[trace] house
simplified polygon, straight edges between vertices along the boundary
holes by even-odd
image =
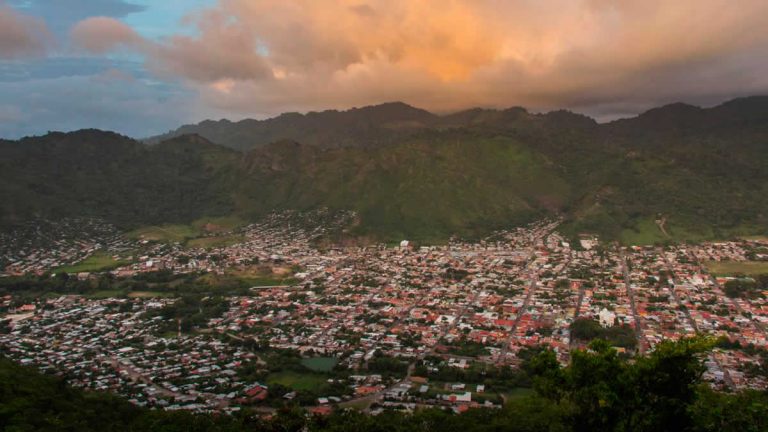
[[[471,402],[472,398],[472,396],[471,392],[466,392],[462,394],[452,394],[448,396],[447,395],[447,399],[451,402],[456,403],[462,403]]]
[[[259,384],[256,384],[250,388],[245,391],[245,394],[249,402],[257,402],[262,401],[266,399],[268,395],[268,391],[267,387]]]
[[[355,391],[356,395],[361,396],[372,394],[378,392],[381,388],[377,386],[360,386],[355,389]]]
[[[310,411],[311,414],[321,416],[325,416],[330,415],[333,409],[331,406],[326,405],[324,406],[320,406],[311,408]]]
[[[598,313],[599,322],[602,327],[612,327],[616,318],[616,314],[612,312],[605,308],[604,308]]]

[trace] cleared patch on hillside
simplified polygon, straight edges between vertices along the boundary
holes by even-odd
[[[740,274],[749,275],[768,274],[768,262],[764,261],[709,261],[704,264],[712,274],[719,275],[733,275]]]

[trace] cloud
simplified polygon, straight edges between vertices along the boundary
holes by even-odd
[[[46,21],[54,34],[65,35],[74,23],[84,19],[95,16],[104,16],[116,18],[123,18],[131,14],[144,11],[146,7],[129,1],[119,0],[10,0],[9,4],[15,8],[31,15],[40,17]]]
[[[14,59],[34,57],[40,57],[45,55],[51,42],[51,36],[44,22],[39,19],[19,13],[10,7],[0,2],[0,58],[7,59]]]
[[[105,17],[91,17],[76,24],[72,30],[71,35],[73,42],[82,48],[94,54],[104,54],[120,48],[140,49],[145,43],[144,39],[140,36],[131,28],[127,25],[113,18]]]
[[[73,35],[78,44],[94,52],[105,52],[120,46],[129,46],[146,56],[148,67],[161,76],[185,80],[210,108],[240,114],[265,115],[282,111],[338,107],[400,100],[434,110],[458,109],[476,105],[489,106],[525,105],[534,109],[569,107],[605,116],[678,99],[700,102],[768,90],[768,4],[762,0],[741,0],[737,5],[727,0],[624,0],[538,0],[221,0],[213,7],[201,10],[186,19],[195,36],[179,35],[157,41],[143,40],[119,21],[78,24]]]
[[[250,30],[241,26],[232,24],[227,17],[211,13],[206,20],[199,22],[200,37],[180,36],[171,37],[166,44],[156,44],[148,49],[150,68],[162,74],[168,74],[200,82],[212,82],[224,79],[240,80],[263,79],[271,76],[271,70],[264,58],[258,51],[259,47]]]
[[[0,105],[0,137],[13,139],[29,135],[44,133],[49,130],[69,131],[85,128],[96,128],[114,131],[138,138],[165,132],[173,125],[178,125],[200,115],[196,96],[187,89],[160,83],[145,79],[132,79],[120,72],[107,71],[101,74],[34,78],[23,81],[0,81],[0,101],[13,101],[12,105]]]

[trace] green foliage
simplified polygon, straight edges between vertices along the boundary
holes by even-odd
[[[746,391],[733,395],[717,392],[702,386],[698,391],[698,396],[696,402],[688,407],[689,415],[696,420],[693,430],[698,431],[747,432],[756,432],[768,430],[768,419],[766,415],[768,411],[768,394],[764,392],[752,391]]]
[[[552,351],[538,350],[527,353],[524,369],[534,377],[536,393],[510,399],[501,410],[473,409],[459,416],[437,409],[419,410],[412,414],[387,411],[375,417],[356,411],[339,410],[327,417],[308,417],[294,408],[280,408],[271,420],[261,421],[246,412],[234,417],[145,410],[111,395],[73,390],[56,378],[43,375],[0,358],[0,426],[10,431],[53,430],[92,431],[99,430],[126,431],[130,430],[193,431],[298,431],[304,429],[315,432],[336,431],[439,431],[443,432],[538,431],[679,431],[704,432],[727,431],[749,432],[765,430],[768,416],[768,395],[763,392],[748,391],[736,393],[715,392],[700,382],[704,368],[701,356],[714,342],[700,339],[688,339],[677,342],[662,342],[651,355],[630,362],[620,359],[604,340],[592,342],[589,351],[574,351],[571,365],[561,368]]]
[[[377,373],[386,376],[391,376],[402,377],[406,375],[409,364],[408,362],[397,358],[384,355],[377,351],[373,357],[367,362],[367,368],[369,373]]]
[[[125,137],[112,133],[93,130],[85,130],[66,134],[54,133],[41,137],[26,138],[18,142],[0,142],[0,200],[3,204],[0,214],[0,225],[24,220],[32,216],[42,216],[54,219],[73,215],[105,218],[123,227],[131,227],[172,222],[190,222],[206,215],[219,215],[231,213],[233,209],[228,190],[233,180],[232,165],[240,157],[236,152],[217,146],[195,137],[184,137],[153,147],[149,147]]]
[[[34,216],[98,216],[124,227],[185,225],[205,217],[230,215],[247,221],[275,210],[306,210],[323,207],[358,211],[359,217],[349,235],[382,240],[412,239],[438,243],[453,235],[475,237],[545,216],[564,215],[563,231],[569,238],[586,231],[600,235],[603,240],[621,240],[627,243],[662,243],[680,240],[700,240],[766,233],[768,206],[768,153],[765,149],[768,97],[737,100],[707,110],[685,110],[675,106],[659,108],[636,118],[600,125],[585,117],[565,112],[532,115],[524,110],[472,111],[442,118],[401,104],[305,116],[287,115],[266,122],[214,123],[182,128],[183,132],[197,131],[219,143],[232,145],[244,153],[212,144],[199,136],[187,134],[151,147],[108,132],[82,131],[0,143],[0,223],[12,223]],[[211,242],[237,241],[225,238]]]
[[[724,291],[727,296],[731,298],[753,298],[759,296],[759,291],[768,289],[768,286],[764,286],[764,278],[758,279],[759,280],[739,278],[730,280],[724,285]]]
[[[610,327],[604,328],[595,320],[585,318],[581,318],[576,320],[570,325],[571,337],[577,339],[584,341],[591,341],[595,339],[601,339],[609,341],[612,345],[627,348],[634,348],[636,345],[636,335],[634,331],[630,326],[624,325],[615,325]]]

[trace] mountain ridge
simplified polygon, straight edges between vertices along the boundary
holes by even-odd
[[[144,139],[147,143],[154,144],[173,137],[193,133],[200,135],[213,142],[239,150],[248,150],[284,139],[294,140],[323,147],[361,146],[392,142],[424,129],[457,128],[476,126],[507,126],[525,117],[547,120],[556,117],[561,121],[568,119],[574,127],[602,127],[617,129],[628,122],[656,122],[656,127],[666,127],[681,126],[680,122],[708,121],[705,116],[711,113],[722,114],[742,110],[747,106],[758,113],[756,120],[768,118],[768,96],[751,96],[729,100],[709,108],[704,108],[680,102],[665,105],[647,110],[635,116],[601,123],[586,115],[563,109],[534,114],[519,106],[500,109],[476,107],[440,115],[400,102],[392,102],[340,110],[311,111],[304,114],[292,112],[261,120],[247,119],[234,122],[228,119],[205,120],[195,124],[187,124],[167,133]],[[371,138],[372,133],[387,135],[376,140]]]
[[[390,104],[375,110],[357,110],[352,117],[362,126],[348,130],[335,124],[324,138],[344,135],[349,142],[373,136],[362,145],[325,145],[272,133],[277,139],[252,149],[234,150],[199,135],[182,135],[152,146],[111,132],[87,130],[66,134],[59,133],[0,143],[0,222],[6,225],[31,217],[95,215],[127,228],[157,223],[187,223],[203,216],[237,215],[248,221],[277,210],[311,210],[319,207],[356,211],[361,218],[351,235],[388,240],[403,238],[441,241],[454,234],[470,237],[544,217],[564,216],[566,233],[590,232],[628,243],[713,238],[750,233],[765,233],[768,221],[768,124],[768,98],[746,98],[705,109],[676,104],[658,108],[636,118],[603,124],[566,110],[534,115],[523,109],[465,111],[456,116],[435,117],[427,112],[406,110],[424,121],[437,118],[433,126],[381,131],[375,120],[358,119],[372,112],[377,120],[403,120],[403,104]],[[671,240],[655,227],[654,219],[665,216]],[[311,128],[298,131],[301,138],[318,132]],[[347,118],[347,111],[330,114]]]

